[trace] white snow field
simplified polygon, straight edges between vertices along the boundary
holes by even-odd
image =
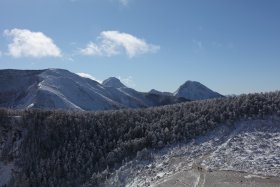
[[[124,186],[128,187],[145,186],[159,186],[163,187],[172,186],[233,186],[280,186],[280,118],[276,117],[268,117],[265,119],[255,119],[239,121],[233,124],[225,124],[207,133],[206,135],[198,137],[186,143],[182,143],[170,146],[159,151],[151,151],[153,157],[153,161],[143,161],[133,160],[118,169],[107,181],[107,186]]]

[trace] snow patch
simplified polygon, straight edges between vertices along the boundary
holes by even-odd
[[[267,177],[265,177],[257,175],[252,175],[250,174],[243,177],[247,179],[256,178],[267,179]]]
[[[26,109],[32,108],[34,105],[34,103],[32,103],[26,107],[28,108]]]
[[[165,174],[164,172],[161,172],[157,174],[156,177],[162,178]]]

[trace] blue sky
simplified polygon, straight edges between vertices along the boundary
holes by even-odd
[[[147,91],[153,88],[163,91],[174,91],[187,80],[197,80],[210,88],[223,94],[236,94],[253,92],[272,91],[280,89],[280,10],[280,1],[275,0],[157,0],[18,0],[0,0],[0,69],[29,69],[62,68],[77,73],[89,74],[99,80],[103,80],[111,76],[119,77],[122,81],[140,91]]]

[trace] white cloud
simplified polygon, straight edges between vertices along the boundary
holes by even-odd
[[[91,55],[95,56],[96,55],[100,55],[102,54],[101,50],[95,43],[91,42],[87,45],[87,47],[83,49],[81,49],[81,53],[85,55]]]
[[[13,29],[11,30],[6,30],[4,31],[4,35],[12,39],[11,43],[8,46],[8,54],[16,58],[25,57],[32,57],[36,58],[47,57],[60,57],[62,56],[61,51],[54,43],[52,39],[48,37],[41,32],[33,32],[29,30],[25,29]]]
[[[97,79],[91,75],[86,73],[81,73],[83,72],[79,73],[75,73],[78,75],[82,77],[91,79],[100,83],[103,82]]]
[[[135,82],[134,81],[132,76],[124,77],[118,76],[118,79],[128,87],[133,88],[137,87],[136,86]]]
[[[91,42],[86,46],[86,48],[80,50],[80,51],[83,55],[100,56],[112,56],[117,55],[123,52],[123,51],[131,58],[141,54],[149,53],[153,53],[157,52],[160,48],[160,46],[155,45],[147,43],[144,39],[140,39],[130,34],[126,33],[122,33],[118,31],[102,31],[97,40],[98,41],[97,43]]]

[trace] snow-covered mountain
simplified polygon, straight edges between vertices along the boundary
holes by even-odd
[[[107,87],[121,88],[126,87],[120,80],[114,77],[111,77],[107,79],[102,82],[102,86],[103,85]]]
[[[14,108],[18,109],[33,108],[63,109],[80,110],[101,110],[125,108],[139,108],[169,104],[172,104],[185,101],[185,99],[172,96],[167,96],[150,93],[144,93],[128,88],[124,85],[116,78],[110,78],[106,80],[101,84],[91,79],[81,77],[78,75],[62,69],[47,69],[45,70],[0,70],[0,107]]]
[[[222,95],[218,93],[213,91],[202,84],[198,82],[194,81],[187,81],[182,85],[180,86],[178,90],[174,93],[174,96],[181,97],[191,100],[199,100],[215,98],[223,97]]]

